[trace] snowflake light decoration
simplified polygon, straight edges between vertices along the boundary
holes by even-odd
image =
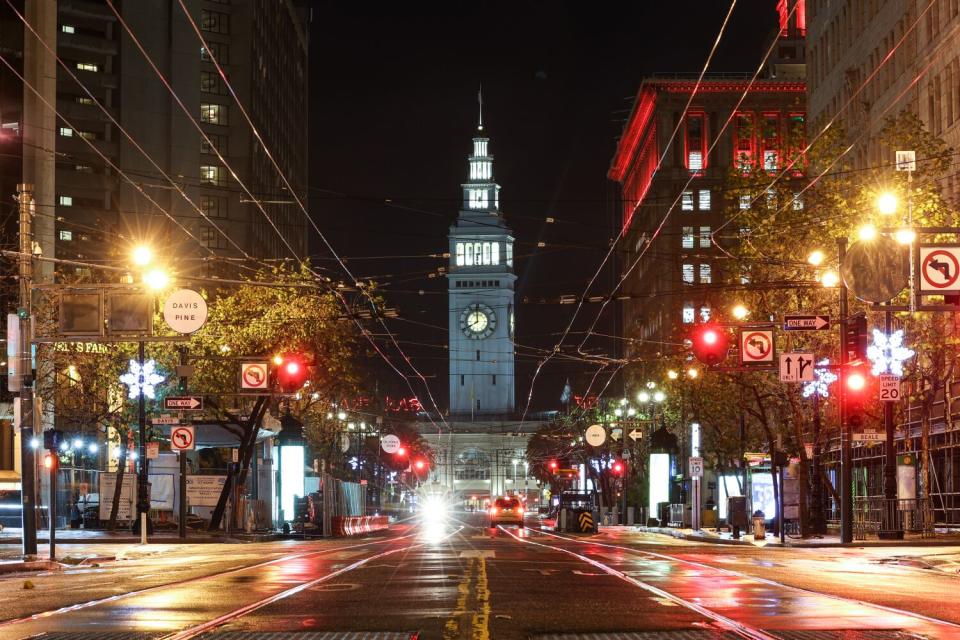
[[[873,364],[871,372],[873,376],[888,373],[899,376],[903,376],[903,362],[915,355],[914,350],[904,347],[903,342],[904,334],[903,330],[896,330],[888,336],[878,329],[873,329],[873,344],[867,348],[867,357]]]
[[[837,380],[838,376],[826,367],[829,363],[829,359],[824,359],[819,362],[815,368],[814,373],[815,379],[803,385],[802,395],[806,398],[816,394],[822,397],[829,397],[829,385]]]
[[[120,382],[129,387],[128,396],[131,399],[135,399],[143,395],[150,399],[155,399],[155,386],[164,381],[164,377],[160,375],[156,372],[156,365],[155,361],[151,359],[144,362],[142,368],[137,360],[130,359],[129,364],[129,368],[127,372],[120,376]]]

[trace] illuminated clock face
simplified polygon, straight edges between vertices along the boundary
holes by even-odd
[[[492,309],[485,305],[478,303],[474,303],[465,308],[461,314],[460,323],[462,332],[469,338],[474,339],[481,339],[491,336],[496,327],[496,317]]]

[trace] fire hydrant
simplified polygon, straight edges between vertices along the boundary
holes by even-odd
[[[753,531],[755,540],[764,540],[766,535],[765,524],[765,514],[760,510],[758,510],[753,513],[752,517]]]

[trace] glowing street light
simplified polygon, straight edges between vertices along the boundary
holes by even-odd
[[[153,258],[153,253],[151,248],[145,245],[141,245],[134,248],[131,254],[132,259],[134,263],[139,266],[145,266],[151,263]]]
[[[868,242],[874,240],[877,236],[877,230],[875,226],[871,224],[867,224],[858,229],[858,236],[861,241]]]
[[[893,193],[887,192],[880,195],[877,201],[877,208],[880,213],[884,215],[893,215],[896,211],[898,207],[898,199]]]
[[[665,400],[665,396],[664,392],[660,391],[658,391],[653,394],[653,400],[658,403],[662,402]]]
[[[687,371],[687,376],[692,379],[697,379],[699,375],[699,371],[695,368],[689,368]]]
[[[676,370],[671,369],[667,371],[667,375],[668,379],[672,380],[676,380],[677,379],[679,374]]]
[[[905,228],[897,230],[894,235],[895,240],[900,244],[905,245],[910,245],[916,240],[916,234],[914,230]]]
[[[154,269],[144,274],[143,281],[150,289],[157,290],[165,289],[169,285],[170,279],[166,272],[160,269]]]
[[[639,392],[637,397],[639,402],[641,403],[645,403],[649,402],[650,398],[650,394],[649,393],[645,391],[640,391],[642,392]]]
[[[732,314],[736,320],[742,320],[746,318],[749,314],[749,310],[742,304],[739,304],[732,308]]]
[[[839,282],[839,277],[836,272],[832,271],[828,271],[821,277],[821,282],[824,287],[831,288],[837,286]]]
[[[814,250],[808,255],[807,261],[810,265],[814,266],[818,266],[823,263],[825,258],[825,254],[820,250]]]

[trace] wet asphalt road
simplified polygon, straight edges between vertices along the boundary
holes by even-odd
[[[404,632],[406,637],[477,640],[534,638],[551,634],[662,631],[665,639],[685,630],[715,633],[716,637],[777,638],[960,638],[960,627],[940,621],[960,618],[952,597],[960,583],[957,574],[888,562],[889,552],[878,562],[862,550],[802,550],[721,548],[664,542],[664,538],[610,533],[584,538],[560,537],[528,528],[487,529],[477,515],[459,514],[451,521],[397,526],[386,535],[328,541],[234,546],[163,558],[124,567],[37,577],[35,591],[16,590],[23,578],[0,579],[0,611],[7,622],[0,623],[0,638],[184,638],[230,633],[367,631],[370,638],[394,637],[372,632]],[[68,604],[74,608],[51,613]]]

